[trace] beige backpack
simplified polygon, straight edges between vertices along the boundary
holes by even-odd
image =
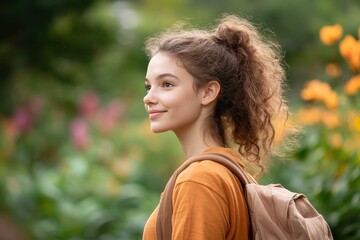
[[[172,212],[172,196],[173,190],[177,176],[192,163],[196,161],[211,160],[223,165],[229,169],[233,174],[237,176],[244,187],[251,221],[252,231],[252,239],[259,240],[263,239],[270,240],[333,240],[331,231],[327,223],[311,204],[308,200],[305,195],[291,192],[280,185],[281,184],[260,185],[238,164],[233,160],[223,154],[215,153],[205,153],[191,158],[184,162],[174,173],[166,186],[161,198],[159,208],[156,228],[157,240],[171,240],[172,226],[171,220]]]

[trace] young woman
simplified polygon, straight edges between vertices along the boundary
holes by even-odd
[[[253,25],[248,21],[232,15],[227,15],[220,19],[215,29],[207,31],[196,29],[187,30],[179,28],[171,29],[149,39],[146,43],[146,50],[150,59],[146,75],[145,84],[147,93],[144,99],[145,107],[149,115],[152,130],[155,134],[171,130],[175,133],[187,158],[206,152],[215,152],[227,155],[244,167],[243,160],[256,164],[262,173],[265,169],[263,161],[273,153],[273,142],[275,134],[274,122],[286,121],[288,113],[287,106],[282,96],[282,85],[284,78],[284,70],[281,64],[282,57],[276,44],[264,40]],[[172,239],[200,240],[241,239],[249,239],[250,223],[242,186],[237,178],[225,167],[214,162],[206,160],[192,164],[180,174],[176,181],[173,194]],[[156,223],[158,215],[157,207],[148,220],[144,229],[143,239],[148,240],[156,239]]]

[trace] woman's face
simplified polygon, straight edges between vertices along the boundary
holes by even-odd
[[[151,123],[151,130],[156,133],[172,130],[177,133],[191,129],[195,122],[198,121],[201,110],[201,96],[200,92],[195,91],[193,83],[193,76],[184,69],[181,63],[174,58],[164,53],[156,53],[149,62],[145,81],[145,85],[147,93],[143,100],[145,104],[145,107],[149,114],[149,118]]]

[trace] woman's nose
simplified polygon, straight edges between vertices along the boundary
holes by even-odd
[[[144,96],[143,101],[145,105],[150,105],[155,103],[156,101],[156,97],[155,99],[154,93],[152,89],[151,89],[149,90],[148,90],[146,95]]]

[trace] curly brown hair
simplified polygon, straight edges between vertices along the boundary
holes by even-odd
[[[167,30],[154,37],[149,38],[146,42],[145,47],[146,53],[150,58],[159,52],[164,52],[180,60],[185,68],[194,78],[195,89],[202,87],[214,79],[220,83],[221,88],[213,115],[208,120],[209,128],[213,136],[220,140],[224,146],[236,145],[241,156],[259,166],[262,173],[265,168],[263,162],[273,151],[275,131],[273,123],[274,119],[285,122],[288,115],[288,108],[286,102],[283,98],[283,83],[285,79],[285,73],[282,63],[282,56],[279,45],[262,37],[256,27],[249,21],[233,15],[226,15],[220,18],[216,27],[207,31],[199,29],[187,29],[178,26]]]

